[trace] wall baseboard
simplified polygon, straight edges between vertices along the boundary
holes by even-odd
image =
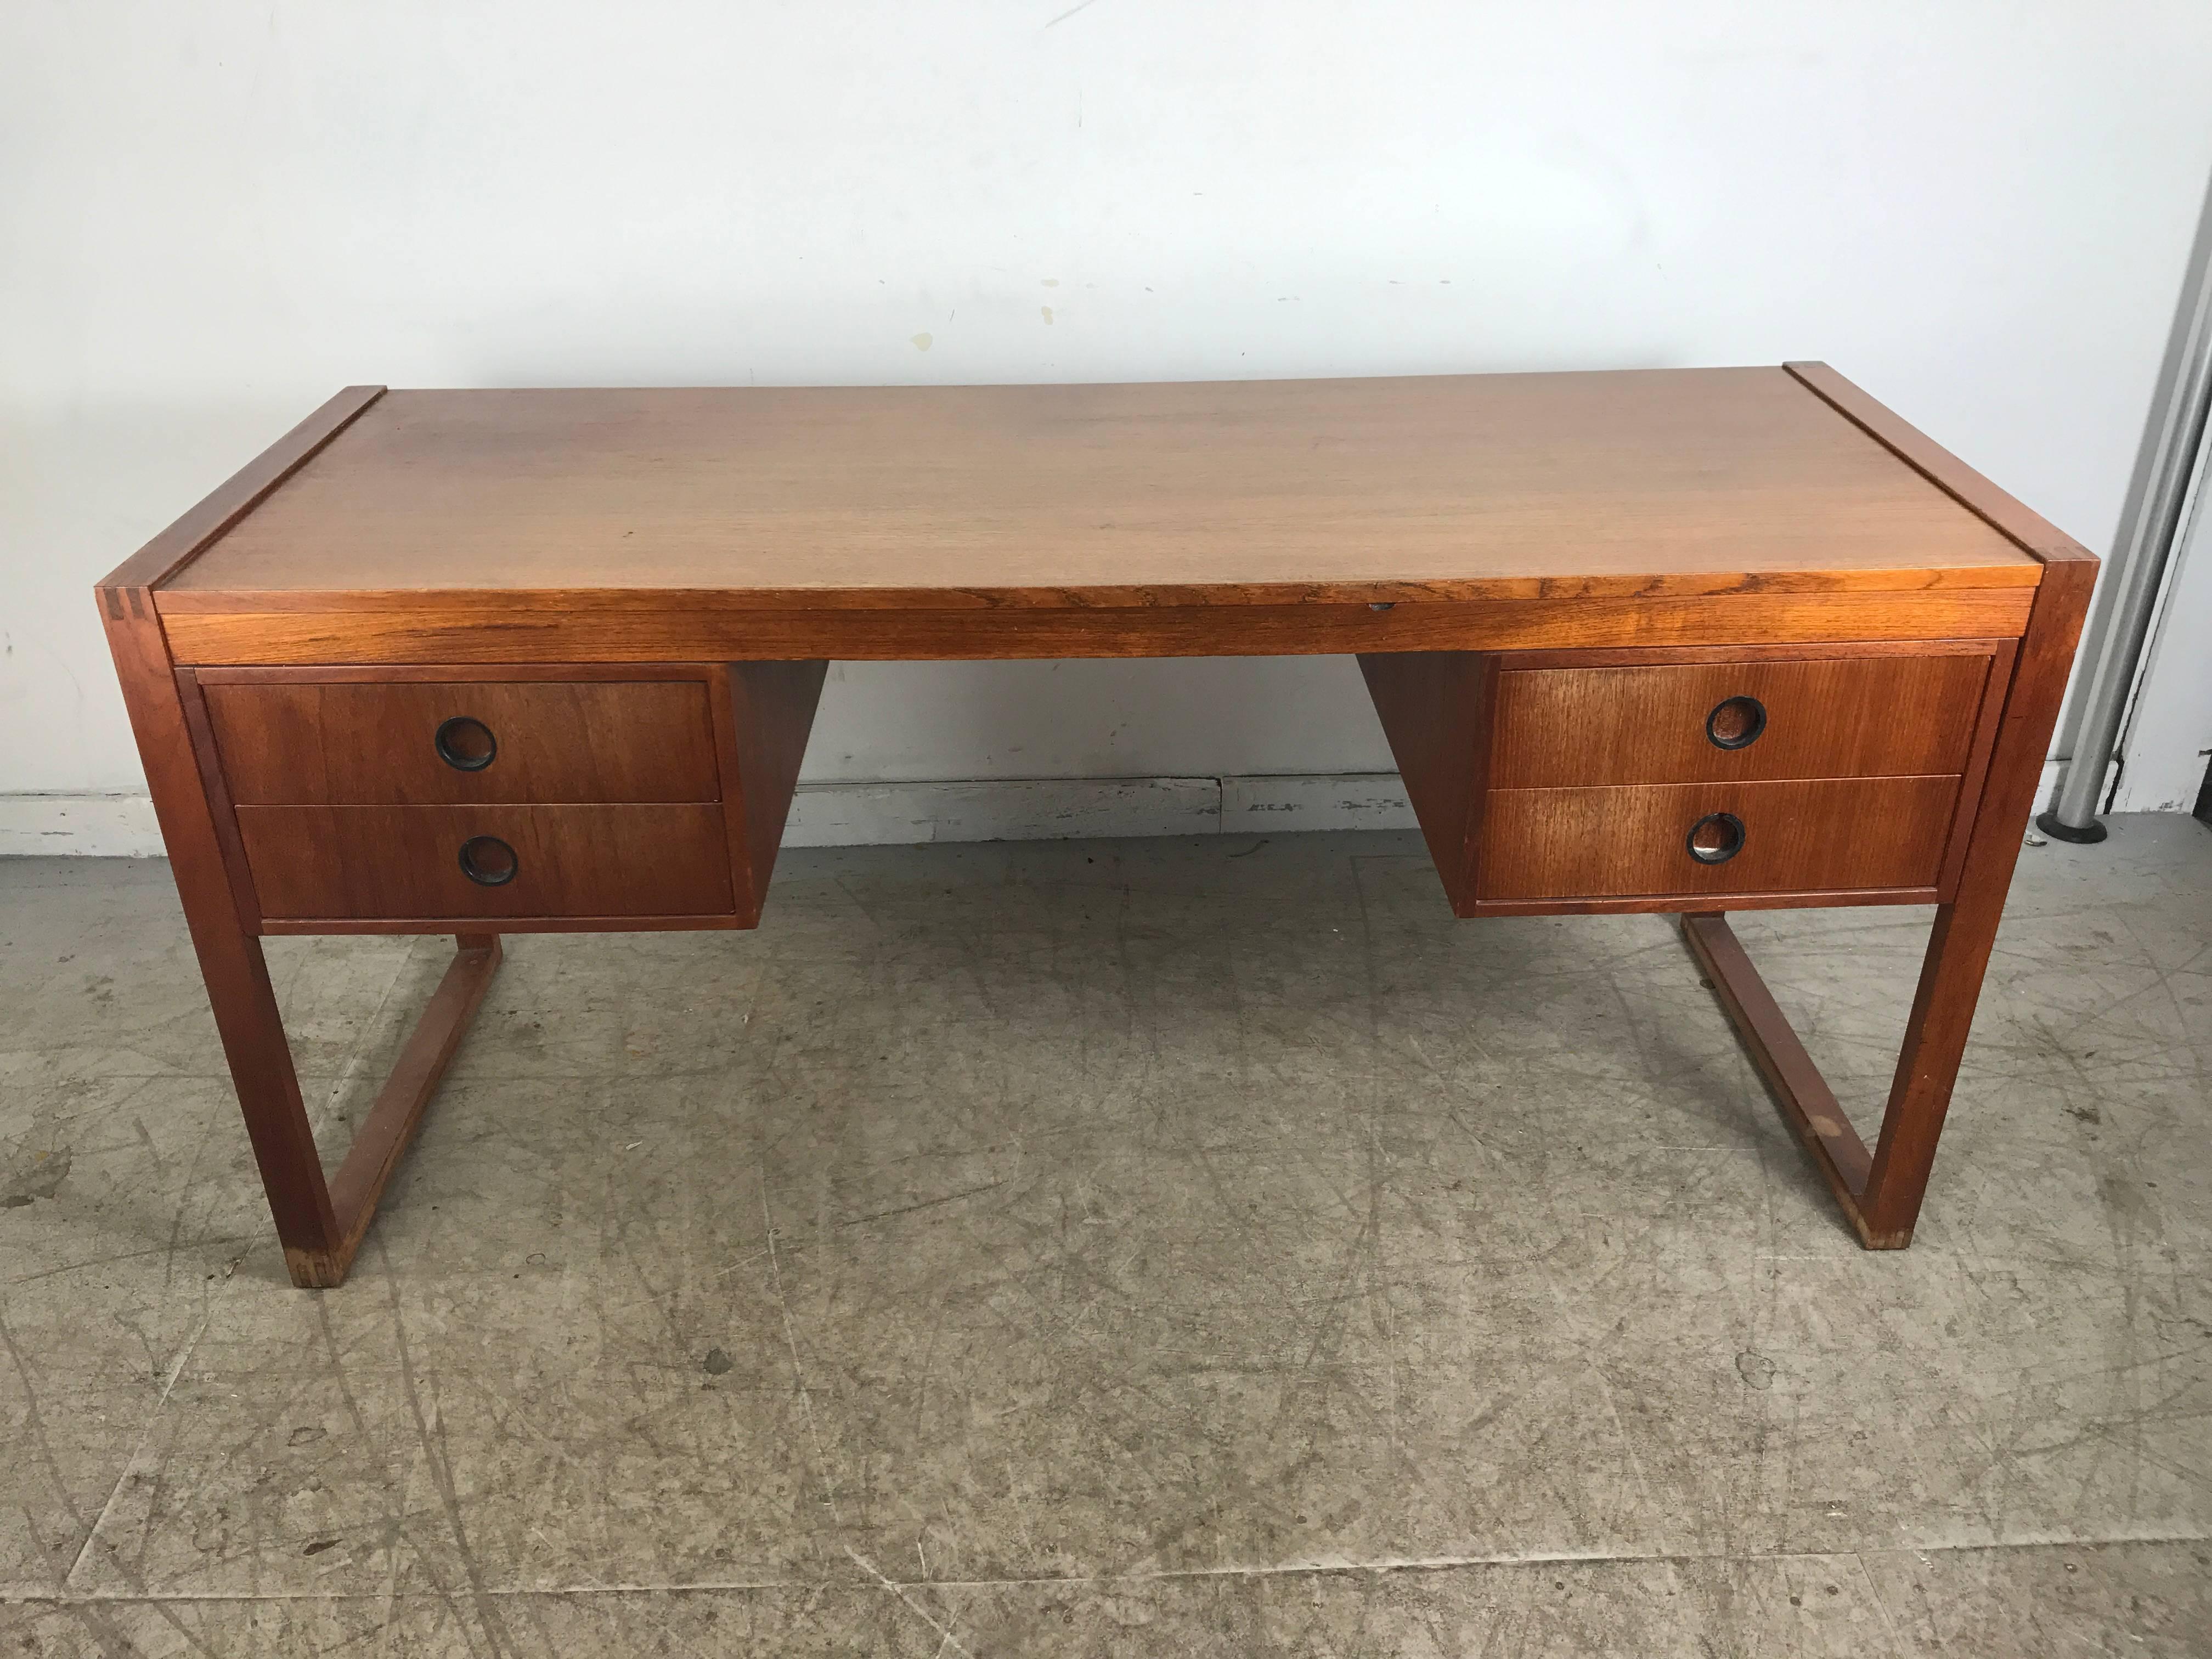
[[[159,856],[165,851],[149,797],[143,792],[71,793],[0,793],[0,855]]]
[[[1261,834],[1414,828],[1414,817],[1398,774],[1366,774],[800,784],[784,839],[787,846],[835,846],[1209,834]],[[163,848],[149,799],[144,793],[0,793],[0,855],[160,856]],[[2057,785],[2061,763],[2045,763],[2038,805],[2046,804]]]
[[[1411,828],[1415,822],[1401,782],[1395,773],[1279,776],[977,781],[801,785],[795,796],[784,842],[792,846],[825,846]]]
[[[800,784],[783,840],[787,846],[830,846],[1411,828],[1415,823],[1401,781],[1395,773],[1283,776],[1030,780]],[[164,850],[149,799],[143,793],[0,794],[0,855],[160,856]]]

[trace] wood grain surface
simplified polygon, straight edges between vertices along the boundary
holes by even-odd
[[[1780,368],[1346,380],[1053,386],[388,392],[167,585],[176,592],[276,593],[713,591],[793,607],[1196,605],[1789,591],[2035,584],[2036,561]]]
[[[708,659],[895,660],[1264,655],[1691,645],[1717,642],[1934,641],[2018,636],[2030,611],[2034,588],[1919,588],[1904,592],[1749,592],[1643,599],[1601,597],[1402,604],[1381,611],[1364,604],[1205,605],[1113,609],[1012,606],[981,611],[726,609],[691,596],[647,605],[635,593],[465,605],[434,595],[369,596],[362,604],[314,601],[271,611],[237,610],[230,597],[159,592],[161,621],[177,662],[195,665],[658,662]]]
[[[1890,655],[1650,666],[1516,670],[1510,660],[1497,685],[1492,784],[1499,788],[1920,775],[1961,772],[1966,762],[1990,661],[1988,656],[1939,654],[1923,657]],[[1765,726],[1742,748],[1718,747],[1707,734],[1707,720],[1717,706],[1737,697],[1755,699],[1765,709]]]
[[[1954,776],[1492,791],[1486,798],[1474,883],[1480,897],[1498,900],[1672,895],[1690,896],[1932,887],[1939,873],[1959,786]],[[1724,864],[1701,864],[1686,851],[1685,837],[1701,817],[1733,813],[1745,826],[1743,850]]]
[[[606,919],[635,915],[725,914],[732,909],[732,868],[720,807],[705,805],[263,806],[238,807],[238,822],[264,914],[283,919],[432,918],[456,927],[472,918],[580,915]],[[463,843],[477,836],[495,836],[514,848],[518,872],[501,886],[483,886],[462,873],[459,854]]]
[[[208,683],[202,687],[232,798],[240,804],[426,804],[472,802],[714,801],[720,794],[708,687],[702,679],[623,683],[591,682]],[[440,757],[434,743],[441,724],[454,717],[477,720],[496,740],[491,761],[479,770],[458,769]]]

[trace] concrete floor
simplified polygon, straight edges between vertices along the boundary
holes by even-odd
[[[2212,1649],[2212,831],[2173,817],[2122,820],[2105,848],[2028,849],[1917,1246],[1900,1255],[1859,1251],[1762,1093],[1666,919],[1452,921],[1415,838],[1390,834],[789,853],[759,933],[520,938],[345,1289],[306,1294],[285,1283],[165,866],[19,860],[0,876],[0,1654],[474,1654],[2184,1655]],[[1863,1127],[1881,1097],[1927,913],[1872,909],[1745,918],[1740,930]],[[313,1108],[335,1149],[441,967],[441,941],[325,939],[270,945]]]

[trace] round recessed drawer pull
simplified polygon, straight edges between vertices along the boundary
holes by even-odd
[[[497,754],[497,741],[489,728],[478,720],[465,716],[455,716],[442,722],[436,730],[433,744],[439,757],[447,765],[463,772],[481,771],[490,765]]]
[[[1710,711],[1705,727],[1710,741],[1717,748],[1732,750],[1746,748],[1759,737],[1767,725],[1767,712],[1762,702],[1750,696],[1735,696],[1724,700]]]
[[[459,852],[459,864],[464,874],[471,881],[484,886],[501,886],[513,880],[519,871],[519,857],[511,845],[495,836],[480,836],[470,838],[462,844]]]
[[[1742,822],[1732,813],[1717,812],[1705,815],[1693,824],[1686,838],[1686,849],[1693,859],[1705,865],[1717,865],[1729,860],[1743,849],[1746,831]]]

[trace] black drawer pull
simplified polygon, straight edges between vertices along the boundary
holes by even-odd
[[[464,772],[481,771],[490,765],[497,754],[497,742],[491,730],[479,720],[465,716],[455,716],[442,722],[436,730],[433,744],[439,757],[450,767]]]
[[[1742,850],[1745,840],[1745,826],[1738,817],[1729,812],[1714,812],[1699,818],[1686,836],[1686,845],[1690,855],[1700,864],[1717,865],[1728,861]]]
[[[1730,750],[1746,748],[1761,735],[1767,723],[1767,710],[1759,699],[1747,696],[1735,696],[1722,702],[1710,712],[1705,726],[1710,741],[1717,748]]]
[[[470,838],[462,844],[459,852],[459,864],[464,874],[472,882],[491,888],[513,881],[519,871],[519,858],[512,846],[495,836],[480,836]]]

